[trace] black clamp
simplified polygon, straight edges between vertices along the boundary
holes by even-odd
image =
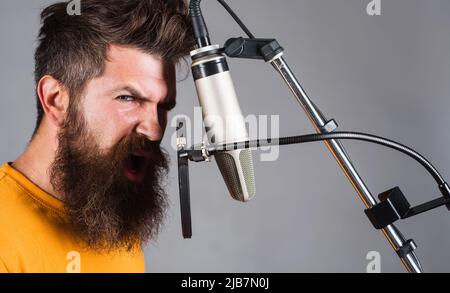
[[[210,155],[208,151],[207,146],[203,141],[200,145],[193,146],[192,148],[185,151],[190,161],[197,162],[205,161],[210,162]]]
[[[449,194],[450,189],[446,183],[440,186],[443,196],[441,197],[411,208],[409,202],[398,186],[380,194],[379,195],[380,202],[372,207],[365,210],[365,213],[373,225],[377,229],[382,229],[400,219],[408,218],[425,212],[436,208],[445,205],[448,207],[450,206],[450,198]]]
[[[238,37],[240,38],[231,38],[226,41],[224,45],[223,52],[229,57],[235,58],[256,59],[262,59],[268,62],[270,61],[278,55],[283,53],[284,50],[278,42],[274,39],[261,39],[253,38],[253,39]]]
[[[408,217],[411,212],[410,205],[406,198],[401,191],[399,187],[395,187],[379,195],[380,203],[377,204],[370,208],[365,210],[367,216],[376,229],[382,229],[400,219]],[[411,239],[409,239],[401,246],[395,250],[399,257],[404,258],[409,254],[414,251],[417,247],[416,243]]]
[[[409,254],[414,251],[417,247],[416,243],[411,239],[410,239],[406,241],[403,246],[399,247],[396,251],[399,257],[404,258]]]
[[[365,210],[365,213],[373,225],[377,229],[382,229],[400,219],[406,217],[410,207],[410,205],[408,201],[401,191],[399,187],[395,187],[379,195],[380,202],[372,207]]]

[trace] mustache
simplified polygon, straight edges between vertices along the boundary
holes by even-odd
[[[117,148],[123,154],[129,154],[134,153],[141,154],[139,153],[160,154],[161,152],[161,140],[155,141],[150,140],[146,137],[142,135],[137,134],[133,134],[118,143]]]
[[[149,160],[154,167],[160,166],[163,167],[167,165],[168,157],[165,151],[161,146],[161,140],[155,141],[150,140],[146,136],[134,133],[120,141],[116,146],[114,153],[115,153],[114,157],[116,162],[122,161],[129,157],[131,154],[142,156]]]
[[[139,134],[132,134],[129,139],[129,150],[133,152],[149,152],[160,149],[161,141],[162,140],[154,141],[153,141],[149,139],[143,135]]]

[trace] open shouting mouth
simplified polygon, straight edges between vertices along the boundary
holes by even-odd
[[[139,153],[131,153],[124,161],[124,173],[126,177],[130,180],[134,182],[141,182],[146,174],[147,169],[150,162],[150,153],[141,152]]]

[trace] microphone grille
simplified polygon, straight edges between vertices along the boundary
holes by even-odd
[[[217,163],[220,171],[231,196],[236,200],[245,202],[249,200],[254,196],[256,191],[255,186],[254,172],[253,168],[252,155],[250,150],[246,149],[244,150],[238,150],[216,154],[215,157]],[[235,161],[237,157],[238,161]]]
[[[255,182],[253,165],[252,154],[250,150],[246,149],[240,151],[239,159],[240,159],[241,164],[244,176],[244,178],[250,200],[255,194],[256,192],[255,186]]]

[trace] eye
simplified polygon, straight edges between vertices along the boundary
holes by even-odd
[[[135,97],[127,95],[120,95],[122,96],[118,96],[116,99],[120,101],[127,102],[136,101],[137,99]]]

